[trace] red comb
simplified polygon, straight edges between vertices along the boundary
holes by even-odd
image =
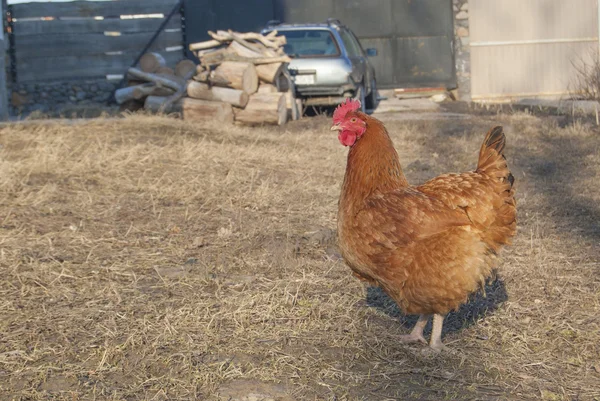
[[[348,112],[352,112],[360,109],[361,105],[360,100],[351,99],[347,98],[346,101],[341,103],[335,110],[333,114],[333,124],[337,124],[342,122]]]

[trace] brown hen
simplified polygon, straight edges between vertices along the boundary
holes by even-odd
[[[430,347],[437,350],[442,348],[441,334],[444,316],[467,301],[469,295],[483,287],[493,268],[496,256],[502,245],[509,244],[516,231],[516,208],[513,185],[514,179],[508,168],[504,155],[505,137],[501,126],[491,129],[486,136],[480,151],[476,170],[472,172],[442,175],[418,186],[410,186],[404,175],[396,152],[386,129],[381,122],[357,110],[360,103],[349,100],[335,109],[333,130],[339,131],[339,141],[349,148],[346,171],[339,202],[338,221],[338,239],[342,256],[357,277],[381,288],[408,314],[421,314],[411,334],[402,336],[401,341],[424,341],[423,330],[432,314],[433,322]]]

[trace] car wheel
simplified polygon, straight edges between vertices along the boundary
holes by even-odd
[[[377,106],[377,92],[376,83],[375,79],[373,79],[371,85],[371,91],[367,98],[366,99],[366,108],[370,110],[374,110]]]
[[[360,101],[361,106],[359,110],[360,111],[364,112],[365,110],[365,101],[366,103],[365,95],[365,91],[364,84],[361,83],[357,88],[357,89],[355,93],[354,99]]]

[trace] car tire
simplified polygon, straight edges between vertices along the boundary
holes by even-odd
[[[361,106],[359,110],[359,111],[364,112],[366,108],[365,107],[365,101],[366,103],[365,94],[365,89],[364,84],[361,83],[357,88],[355,94],[354,99],[360,101]]]
[[[377,92],[376,83],[375,79],[373,79],[371,85],[371,91],[369,95],[367,96],[366,101],[366,109],[370,110],[374,110],[377,106]]]

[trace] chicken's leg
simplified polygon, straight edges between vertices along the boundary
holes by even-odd
[[[445,348],[444,344],[442,343],[441,338],[444,316],[439,314],[433,314],[432,334],[431,332],[430,347],[436,351],[440,351]]]
[[[418,341],[426,344],[427,342],[423,336],[423,331],[429,319],[430,315],[421,314],[418,319],[410,334],[406,335],[401,335],[399,339],[402,342],[408,343],[409,342],[416,342]]]

